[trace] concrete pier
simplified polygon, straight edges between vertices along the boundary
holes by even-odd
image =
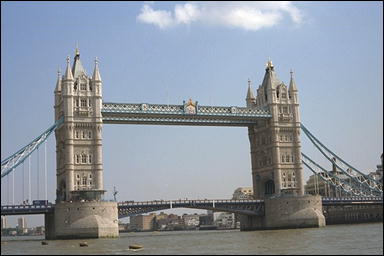
[[[265,215],[261,217],[251,216],[241,216],[240,219],[241,226],[240,228],[242,231],[255,230],[278,229],[295,228],[320,227],[325,226],[325,218],[322,211],[322,205],[321,196],[303,195],[305,196],[284,196],[272,198],[265,198]]]
[[[56,204],[54,214],[47,214],[45,218],[46,230],[46,239],[66,239],[89,238],[107,238],[105,237],[113,238],[119,236],[118,225],[118,211],[116,202],[63,202]]]

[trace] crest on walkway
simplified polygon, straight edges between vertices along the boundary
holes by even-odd
[[[187,114],[196,114],[197,112],[197,100],[195,103],[193,103],[191,97],[187,103],[186,104],[184,100],[184,112]]]

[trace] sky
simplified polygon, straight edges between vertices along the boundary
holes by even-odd
[[[253,90],[261,84],[268,59],[272,60],[279,79],[288,85],[292,68],[299,92],[301,121],[310,131],[334,152],[363,172],[376,171],[383,148],[383,2],[128,2],[13,2],[1,1],[1,159],[8,157],[37,137],[54,122],[54,91],[58,69],[64,72],[67,55],[73,60],[76,44],[79,48],[82,62],[89,75],[93,72],[94,58],[98,56],[103,88],[103,101],[127,103],[179,104],[191,98],[201,105],[232,106],[245,106],[247,80],[251,79]],[[111,199],[114,185],[118,191],[118,201],[128,200],[230,198],[237,187],[252,186],[249,141],[246,128],[222,127],[119,125],[105,124],[103,130],[104,187],[107,191],[104,199]],[[55,166],[55,139],[53,135],[47,141],[48,199],[54,202],[56,185]],[[15,202],[21,202],[26,196],[27,182],[21,165],[15,172]],[[37,197],[37,165],[43,166],[44,149],[32,157],[32,196]],[[302,151],[321,163],[328,164],[302,134]],[[1,203],[6,204],[11,198],[6,178],[1,183]],[[43,216],[28,216],[27,223],[32,226],[43,224]],[[43,182],[39,182],[39,197],[44,195]],[[16,216],[8,220],[11,226],[16,224]],[[310,171],[304,168],[304,177],[309,178]],[[182,209],[177,213],[195,211]],[[40,168],[39,177],[44,177]]]

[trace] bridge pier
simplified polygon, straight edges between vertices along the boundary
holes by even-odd
[[[325,219],[322,210],[322,205],[321,196],[303,195],[305,196],[286,196],[266,198],[264,201],[265,212],[265,216],[248,216],[242,215],[240,218],[241,228],[240,226],[241,231],[277,229],[300,228],[317,227],[321,227],[325,226]]]
[[[45,214],[46,240],[59,239],[68,239],[91,238],[113,238],[119,236],[118,225],[118,211],[116,202],[104,202],[97,201],[93,202],[61,202],[55,205],[54,213]]]

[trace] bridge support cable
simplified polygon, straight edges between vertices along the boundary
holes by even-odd
[[[12,205],[15,205],[15,171],[13,171],[12,174]]]
[[[356,183],[346,182],[342,180],[331,172],[329,172],[311,159],[302,152],[302,161],[305,166],[317,176],[321,178],[325,182],[335,188],[336,192],[338,188],[339,192],[344,191],[345,193],[357,196],[382,196],[377,192],[367,188],[362,189],[361,183],[355,182]]]
[[[310,140],[317,149],[333,164],[343,173],[357,182],[362,184],[370,189],[374,190],[382,194],[383,193],[382,184],[375,180],[371,178],[367,175],[359,171],[347,163],[334,153],[326,147],[313,135],[307,130],[303,124],[300,125],[305,134]],[[332,160],[333,158],[338,159],[344,168],[340,167],[336,162]]]
[[[46,160],[47,156],[47,141],[45,141],[44,146],[44,180],[45,196],[45,200],[48,200],[47,193],[47,158]]]
[[[24,169],[25,165],[23,160],[22,167],[22,201],[25,201],[25,171]]]
[[[40,170],[39,169],[39,146],[37,146],[37,199],[40,199],[39,194],[39,187],[40,183],[39,180],[40,182],[39,174]]]
[[[12,155],[1,161],[1,178],[5,177],[7,175],[15,168],[24,161],[27,157],[31,155],[31,153],[37,149],[39,145],[45,141],[53,131],[63,123],[64,119],[63,117],[55,122],[55,124],[50,127],[39,136],[27,145]]]
[[[31,157],[29,154],[28,161],[29,161],[28,164],[28,200],[27,198],[28,203],[32,203],[31,194]]]

